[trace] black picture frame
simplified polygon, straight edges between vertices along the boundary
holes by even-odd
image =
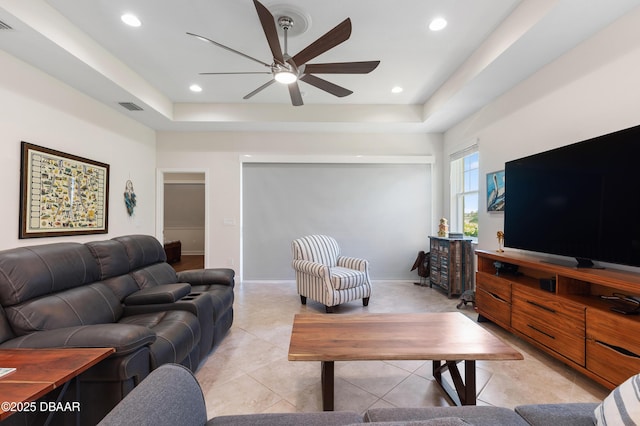
[[[109,165],[107,164],[22,141],[21,152],[19,235],[20,239],[30,238],[96,234],[108,233]]]

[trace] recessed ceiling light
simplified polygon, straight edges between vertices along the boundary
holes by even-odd
[[[196,84],[192,84],[189,88],[192,92],[202,92],[202,87]]]
[[[391,89],[392,94],[393,93],[401,93],[403,90],[403,88],[398,86],[396,86]]]
[[[126,24],[133,27],[139,27],[141,26],[141,22],[139,18],[133,14],[127,13],[128,14],[124,14],[121,16],[121,20]]]
[[[440,17],[433,19],[429,25],[429,29],[432,31],[439,31],[443,29],[447,26],[447,22],[444,18]]]

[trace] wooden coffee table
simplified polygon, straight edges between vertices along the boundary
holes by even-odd
[[[439,313],[371,314],[347,315],[297,314],[294,319],[288,357],[289,361],[321,361],[321,375],[323,406],[324,411],[333,411],[334,375],[334,361],[375,360],[433,360],[433,376],[456,405],[476,405],[476,383],[475,360],[520,360],[524,357],[516,350],[460,312]],[[453,388],[441,375],[447,370],[451,373]],[[456,364],[464,360],[464,381]]]

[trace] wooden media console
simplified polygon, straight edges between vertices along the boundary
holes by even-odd
[[[478,270],[476,274],[476,306],[481,319],[485,318],[513,333],[596,381],[611,389],[640,371],[640,315],[634,313],[634,304],[620,299],[626,297],[640,297],[640,274],[613,269],[587,269],[553,264],[534,256],[517,253],[476,250],[478,261]],[[616,312],[611,308],[631,312],[627,314]]]

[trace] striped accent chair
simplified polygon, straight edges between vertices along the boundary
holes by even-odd
[[[296,275],[297,291],[301,298],[302,304],[306,304],[307,297],[323,304],[327,313],[333,312],[333,307],[353,300],[363,299],[363,306],[367,306],[370,298],[371,288],[368,270],[368,261],[363,259],[341,256],[339,246],[334,238],[322,235],[310,235],[292,241],[293,259],[292,265]]]

